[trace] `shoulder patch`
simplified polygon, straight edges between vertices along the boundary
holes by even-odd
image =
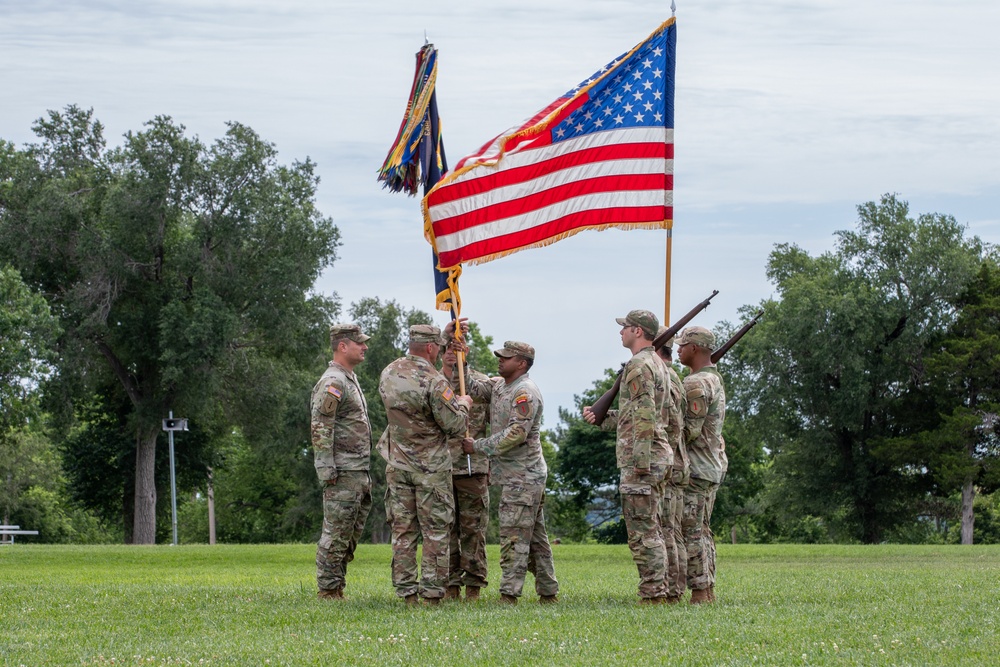
[[[454,392],[450,387],[446,387],[442,393],[442,397],[447,401],[451,401],[454,397]]]
[[[530,396],[527,394],[522,394],[514,398],[514,406],[515,410],[521,417],[526,418],[532,414],[532,405]]]
[[[342,392],[338,388],[331,384],[327,388],[327,393],[339,399],[342,397]]]

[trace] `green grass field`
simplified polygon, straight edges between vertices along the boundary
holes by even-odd
[[[491,583],[482,602],[407,609],[394,595],[390,581],[388,546],[362,546],[349,572],[346,602],[316,601],[312,545],[137,547],[78,547],[17,545],[0,548],[0,658],[4,665],[356,665],[417,664],[422,665],[615,664],[738,665],[750,664],[971,665],[1000,664],[1000,547],[719,546],[718,602],[712,606],[639,607],[635,598],[636,573],[625,546],[554,546],[561,601],[557,606],[539,606],[530,580],[520,604],[513,609],[498,604],[498,549],[490,549]]]

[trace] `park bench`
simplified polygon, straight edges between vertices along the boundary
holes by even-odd
[[[38,531],[28,530],[21,530],[19,525],[0,525],[0,545],[13,544],[16,535],[39,535]]]

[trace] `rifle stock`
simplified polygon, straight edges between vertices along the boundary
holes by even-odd
[[[764,314],[764,310],[760,310],[753,318],[742,327],[723,345],[711,354],[711,361],[714,365],[755,325]]]
[[[660,335],[655,338],[652,343],[653,347],[658,350],[670,339],[676,335],[683,327],[702,311],[708,307],[712,298],[718,294],[718,290],[713,290],[712,294],[697,305]],[[612,387],[591,406],[591,411],[596,418],[596,425],[601,425],[605,419],[612,403],[620,391],[624,363]]]

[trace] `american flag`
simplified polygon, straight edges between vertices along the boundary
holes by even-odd
[[[481,263],[527,248],[546,245],[586,229],[670,228],[672,224],[674,75],[676,34],[675,19],[669,19],[649,37],[523,123],[497,136],[475,153],[465,157],[423,199],[426,232],[438,255],[441,270],[466,262]]]

